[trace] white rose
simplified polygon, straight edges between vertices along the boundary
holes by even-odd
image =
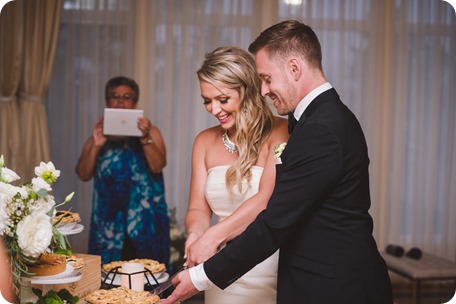
[[[5,167],[0,170],[1,175],[0,177],[0,181],[3,181],[7,183],[11,183],[12,182],[20,179],[20,177],[13,171]]]
[[[38,177],[32,179],[33,190],[34,192],[38,192],[39,190],[44,189],[49,192],[50,191],[52,190],[50,186],[45,180],[40,177]]]
[[[51,195],[49,195],[43,198],[38,198],[33,204],[29,205],[29,206],[31,213],[43,213],[48,214],[48,213],[55,205],[54,197]]]
[[[22,220],[18,223],[16,231],[18,238],[18,245],[22,250],[24,255],[31,257],[37,257],[47,249],[51,242],[53,233],[52,230],[51,218],[45,214],[32,214],[27,216]]]
[[[13,197],[19,192],[23,192],[20,187],[13,186],[13,185],[1,182],[0,183],[0,194],[5,195],[3,196],[11,198]]]
[[[7,196],[1,193],[0,194],[0,236],[4,235],[5,232],[10,223],[9,217],[6,211],[6,202],[8,198]]]

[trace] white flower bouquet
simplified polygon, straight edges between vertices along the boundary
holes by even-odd
[[[42,162],[35,169],[36,176],[30,183],[18,186],[12,185],[21,178],[13,171],[4,166],[3,154],[0,158],[0,235],[3,239],[11,259],[11,265],[13,276],[13,282],[18,292],[22,276],[29,276],[28,265],[37,263],[41,254],[47,251],[63,253],[71,252],[66,236],[62,235],[56,228],[52,220],[56,207],[64,204],[71,200],[74,193],[69,194],[62,203],[57,206],[51,191],[51,185],[59,178],[60,173],[51,162],[46,163]]]

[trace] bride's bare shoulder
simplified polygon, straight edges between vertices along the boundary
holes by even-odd
[[[195,144],[207,145],[211,145],[214,142],[220,139],[222,135],[222,130],[220,126],[215,126],[206,129],[202,131],[196,136],[195,140]]]

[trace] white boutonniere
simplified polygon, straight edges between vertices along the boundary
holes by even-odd
[[[281,164],[282,163],[280,157],[287,144],[285,141],[284,143],[283,143],[279,145],[274,148],[274,157],[277,161],[277,164]]]

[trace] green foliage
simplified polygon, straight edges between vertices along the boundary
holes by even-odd
[[[21,277],[29,277],[28,268],[27,264],[33,264],[37,263],[37,259],[25,256],[20,249],[15,239],[8,236],[4,236],[4,241],[9,253],[12,272],[13,280],[13,284],[15,289],[15,293],[19,295],[19,288],[21,280]]]
[[[33,288],[33,293],[39,298],[37,302],[35,303],[40,304],[75,304],[79,301],[79,297],[78,296],[74,296],[66,289],[61,289],[60,291],[56,292],[52,290],[48,291],[45,295],[42,294],[42,290]]]
[[[73,253],[72,248],[68,240],[67,236],[59,232],[57,228],[56,229],[54,224],[52,241],[49,247],[54,253],[59,254],[65,255],[69,257],[71,257]]]

